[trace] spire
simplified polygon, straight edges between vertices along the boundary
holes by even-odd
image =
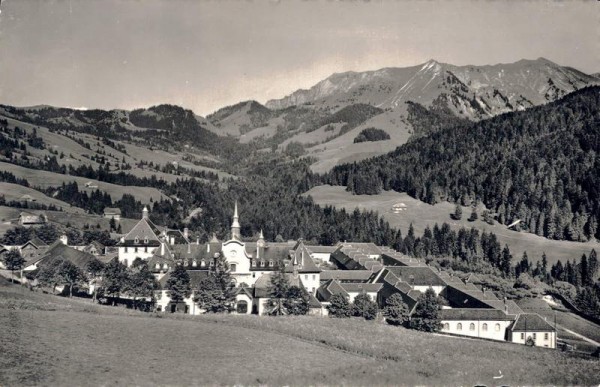
[[[295,253],[292,261],[293,269],[293,274],[294,278],[297,278],[298,274],[298,261],[297,256]]]
[[[148,210],[146,206],[144,206],[142,213],[142,219],[148,219]]]
[[[260,231],[259,240],[264,240],[263,230],[261,229]]]
[[[240,231],[240,227],[238,214],[237,201],[235,203],[234,211],[233,220],[231,228],[231,235],[232,239],[241,239]]]

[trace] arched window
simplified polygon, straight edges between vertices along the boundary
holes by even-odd
[[[499,332],[501,328],[499,323],[495,324],[495,331]]]
[[[167,262],[163,263],[163,269],[167,269],[168,267],[167,263],[165,263]]]
[[[462,323],[458,323],[457,326],[457,331],[462,331]]]
[[[194,259],[192,263],[193,268],[194,267],[197,267],[197,261]]]
[[[252,260],[252,267],[256,267],[256,260]]]
[[[470,331],[474,331],[475,329],[475,325],[474,323],[470,323],[469,328]]]
[[[483,331],[487,331],[488,330],[488,326],[487,323],[483,323],[482,328]]]
[[[134,242],[136,244],[140,243],[139,242],[139,238],[140,237],[136,236]]]
[[[144,244],[148,244],[149,241],[147,236],[145,236],[144,243]]]
[[[155,265],[155,267],[156,269],[160,269],[160,263],[157,262]]]
[[[201,260],[201,264],[200,265],[201,267],[205,267],[206,265],[205,261],[203,260]]]
[[[242,300],[238,302],[236,308],[237,313],[242,314],[247,314],[248,310],[248,304],[246,301]]]
[[[443,328],[443,330],[449,330],[449,323],[444,323]]]
[[[232,272],[236,272],[236,269],[237,267],[235,263],[231,263],[233,264],[230,264],[230,271]]]
[[[269,261],[269,266],[272,267],[274,266],[274,262],[272,261],[273,260]]]

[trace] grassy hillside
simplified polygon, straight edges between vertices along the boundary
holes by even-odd
[[[61,186],[63,182],[66,183],[76,181],[82,191],[86,182],[92,182],[100,190],[109,194],[113,200],[119,200],[126,193],[133,195],[136,199],[148,204],[151,200],[156,201],[163,197],[159,190],[149,187],[124,186],[88,179],[87,178],[31,169],[4,162],[0,162],[0,171],[7,171],[12,173],[16,176],[27,179],[30,185],[37,186],[44,188]]]
[[[71,300],[40,294],[0,281],[0,344],[4,350],[0,361],[0,385],[40,384],[47,385],[104,385],[118,383],[128,385],[250,384],[291,385],[325,384],[348,385],[447,384],[597,384],[600,380],[600,363],[545,349],[448,337],[415,332],[363,320],[338,320],[314,317],[272,318],[249,316],[153,317],[124,309],[91,305],[89,301]],[[501,370],[504,377],[500,380],[492,378]]]
[[[48,196],[34,189],[16,184],[0,182],[0,192],[5,198],[7,202],[12,201],[18,201],[22,199],[23,195],[28,195],[35,199],[34,203],[48,206],[53,205],[58,208],[62,208],[62,210],[68,213],[73,213],[82,214],[86,212],[82,209],[71,205],[67,203]]]
[[[492,226],[479,219],[473,222],[467,222],[471,209],[463,206],[463,216],[461,220],[454,220],[449,217],[454,211],[455,205],[447,202],[443,202],[432,205],[417,200],[404,193],[392,191],[384,191],[378,195],[353,195],[349,192],[345,191],[345,187],[325,185],[314,187],[304,195],[311,195],[318,205],[331,205],[349,210],[356,208],[378,211],[393,227],[399,227],[405,236],[411,222],[417,235],[421,235],[424,229],[429,225],[447,223],[455,230],[465,227],[469,228],[474,227],[482,231],[490,231],[496,234],[501,244],[507,244],[516,260],[521,258],[523,251],[527,251],[528,256],[534,260],[541,259],[542,253],[546,253],[549,263],[553,264],[560,259],[563,263],[567,260],[579,259],[583,253],[588,254],[593,247],[600,252],[600,243],[593,241],[584,243],[576,242],[550,240],[533,234],[509,230],[503,225],[497,223]],[[391,211],[392,205],[401,202],[407,204],[407,210],[396,214]]]

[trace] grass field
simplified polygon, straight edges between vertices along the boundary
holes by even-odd
[[[35,203],[50,206],[48,205],[53,205],[58,208],[62,207],[63,211],[70,213],[75,213],[82,214],[86,211],[78,207],[72,206],[69,204],[60,200],[50,197],[34,189],[16,184],[0,182],[0,191],[7,201],[19,201],[23,195],[28,195],[35,199]]]
[[[549,263],[552,264],[559,260],[563,261],[580,258],[583,253],[588,254],[593,247],[600,252],[600,243],[593,241],[583,243],[551,240],[528,233],[509,230],[503,225],[496,224],[492,226],[479,219],[473,222],[467,221],[472,209],[463,206],[463,220],[456,221],[451,219],[449,215],[454,212],[455,205],[447,202],[439,203],[433,206],[415,199],[406,194],[392,191],[384,191],[378,195],[353,195],[345,190],[344,186],[316,186],[304,195],[310,195],[318,205],[331,205],[351,211],[355,208],[377,211],[394,227],[399,227],[405,236],[411,222],[414,226],[416,234],[420,236],[427,225],[441,224],[447,222],[453,229],[457,230],[462,227],[470,228],[474,227],[482,231],[490,231],[496,234],[501,244],[508,244],[515,259],[519,259],[526,250],[530,260],[535,261],[541,259],[542,253],[546,253]],[[392,205],[399,202],[403,202],[408,206],[407,210],[397,214],[391,212]]]
[[[162,319],[124,309],[92,305],[86,300],[72,300],[32,292],[0,280],[0,345],[4,352],[0,359],[0,385],[188,385],[227,384],[308,385],[312,384],[341,385],[454,385],[482,383],[488,385],[546,384],[571,385],[599,384],[600,380],[600,363],[541,348],[533,348],[517,345],[455,338],[415,332],[363,320],[338,320],[314,317],[273,318],[249,316],[219,316],[211,315],[195,317],[168,315]],[[501,380],[493,379],[500,369],[504,376]]]

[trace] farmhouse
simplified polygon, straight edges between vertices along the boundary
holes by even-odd
[[[108,207],[104,209],[103,214],[104,218],[110,219],[114,219],[115,221],[119,221],[121,217],[121,210],[118,208],[110,208]]]
[[[40,214],[36,214],[29,212],[24,211],[20,213],[19,219],[18,221],[21,226],[32,226],[39,225],[43,224],[47,222],[47,218],[45,214],[41,213]]]

